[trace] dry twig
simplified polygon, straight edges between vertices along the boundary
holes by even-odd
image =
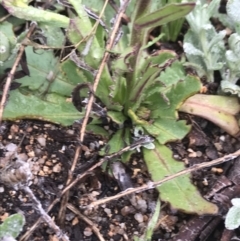
[[[85,216],[80,213],[77,208],[72,205],[73,204],[67,203],[67,208],[71,210],[71,211],[77,215],[78,215],[78,217],[88,224],[91,228],[100,241],[105,241],[105,240],[99,231],[99,230],[93,222]]]
[[[68,179],[66,183],[66,185],[68,185],[72,182],[73,178],[73,174],[76,167],[79,156],[81,153],[81,146],[77,146],[75,152],[74,158],[69,172]],[[60,208],[59,213],[58,219],[60,223],[60,225],[63,225],[65,217],[66,209],[66,205],[69,199],[69,191],[67,191],[64,195],[62,199]],[[108,0],[106,0],[102,10],[99,17],[97,21],[101,21],[100,20],[104,12],[108,2]],[[80,133],[80,142],[83,142],[84,136],[83,134],[83,137]],[[90,94],[90,98],[93,97],[93,101],[94,99],[94,95],[92,94]],[[89,103],[88,102],[88,106],[91,105],[90,108],[91,111],[92,104],[93,102],[91,104]],[[94,89],[94,93],[96,90],[96,89]],[[97,22],[95,25],[96,26]],[[85,133],[85,128],[84,131]],[[97,86],[95,87],[97,88]]]
[[[91,203],[88,207],[91,208],[105,203],[122,197],[133,193],[145,191],[156,187],[164,183],[180,176],[185,175],[194,171],[205,168],[221,164],[228,161],[232,160],[239,156],[240,156],[240,150],[238,150],[238,151],[220,158],[216,159],[212,161],[194,165],[193,166],[176,173],[176,174],[171,175],[161,180],[147,184],[144,185],[140,187],[129,189],[114,196],[109,197],[98,200]]]

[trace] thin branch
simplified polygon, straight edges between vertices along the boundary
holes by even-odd
[[[81,146],[77,146],[77,147],[75,151],[75,155],[72,163],[71,168],[69,172],[68,179],[66,183],[67,186],[72,182],[73,178],[73,174],[76,167],[79,156],[81,153]],[[66,191],[62,199],[58,219],[59,217],[60,225],[64,224],[63,223],[65,218],[66,206],[67,203],[69,199],[69,191]],[[95,31],[95,27],[96,29],[103,15],[108,2],[108,0],[106,0],[101,12],[99,18],[96,19],[96,22],[94,26],[94,30],[92,31]],[[93,101],[94,101],[94,95],[92,94],[90,94],[90,99],[92,96],[92,104],[88,103],[88,107],[90,104],[91,106],[89,107],[91,111]],[[83,142],[84,136],[81,135],[81,130],[80,132],[80,141]],[[96,91],[97,85],[95,85],[94,93]],[[83,129],[84,133],[85,131],[85,129]],[[85,120],[88,121],[88,120],[89,119]],[[82,128],[80,129],[82,130]]]
[[[101,234],[99,230],[93,222],[85,216],[79,212],[79,210],[71,204],[69,203],[67,203],[67,208],[71,210],[74,213],[81,219],[85,222],[91,227],[93,231],[100,241],[105,241],[105,240]]]
[[[121,23],[121,20],[128,5],[130,1],[131,0],[125,0],[123,4],[119,9],[119,11],[116,17],[115,23],[109,38],[108,41],[104,55],[100,65],[96,76],[94,80],[93,89],[94,93],[97,89],[97,87],[100,80],[101,75],[107,62],[110,55],[110,52],[114,44],[116,35],[117,35],[119,27]],[[93,94],[90,94],[90,95],[86,111],[85,116],[83,120],[82,126],[80,132],[80,141],[83,141],[87,124],[90,114],[94,100],[95,99]]]
[[[165,178],[159,181],[149,183],[144,185],[140,187],[129,189],[116,195],[98,200],[91,203],[91,204],[87,207],[92,209],[94,207],[105,203],[122,197],[130,194],[138,192],[142,192],[156,187],[162,184],[180,176],[185,175],[194,171],[205,168],[221,164],[228,161],[232,160],[236,158],[240,155],[240,150],[238,150],[238,151],[220,158],[216,159],[212,161],[194,165],[193,166]]]

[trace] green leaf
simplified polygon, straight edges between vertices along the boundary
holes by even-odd
[[[134,82],[135,82],[134,87],[134,89],[129,89],[129,105],[134,112],[139,106],[140,104],[144,99],[150,86],[154,84],[157,76],[161,71],[165,64],[176,56],[174,52],[170,51],[163,51],[157,56],[152,57],[146,60],[142,68],[138,69],[137,78]]]
[[[151,118],[155,119],[160,118],[167,119],[172,118],[176,118],[178,117],[177,112],[177,110],[182,104],[185,100],[199,91],[201,87],[201,83],[199,78],[193,76],[187,75],[184,80],[179,80],[177,83],[172,85],[171,88],[166,88],[166,93],[164,93],[164,98],[159,94],[155,94],[149,97],[147,100],[150,104],[149,107],[152,111],[151,114]],[[168,79],[165,79],[165,80],[167,84]]]
[[[73,89],[76,84],[81,82],[80,76],[76,72],[76,68],[73,64],[71,67],[68,65],[69,69],[66,71],[71,72],[76,74],[74,78],[66,78],[63,72],[57,73],[60,66],[58,59],[54,57],[53,52],[54,51],[36,50],[34,54],[33,47],[27,47],[26,50],[27,61],[30,73],[30,76],[26,76],[22,78],[17,80],[16,82],[21,83],[21,88],[25,87],[29,90],[39,95],[46,91],[50,84],[50,87],[47,93],[56,93],[65,96],[70,96]],[[51,72],[53,76],[53,80],[51,80]],[[65,62],[61,65],[64,66]]]
[[[16,238],[22,230],[23,227],[25,223],[25,219],[23,215],[21,214],[14,214],[5,219],[5,220],[0,226],[0,238],[5,237],[3,236],[8,236]]]
[[[124,105],[124,104],[126,100],[126,96],[127,92],[126,87],[126,79],[123,77],[119,77],[116,81],[113,87],[113,92],[112,90],[111,96],[113,96],[113,101],[120,104],[120,105]]]
[[[107,113],[108,117],[110,117],[112,121],[118,124],[119,125],[123,125],[125,120],[126,120],[126,118],[123,114],[122,112],[112,111],[108,111]]]
[[[170,4],[156,11],[139,18],[136,20],[135,25],[136,28],[153,28],[181,18],[188,14],[194,7],[195,3],[191,2],[193,3],[172,4]]]
[[[78,112],[72,104],[73,103],[67,102],[65,97],[60,96],[56,94],[47,95],[45,101],[33,95],[24,95],[17,90],[15,90],[10,92],[10,96],[6,106],[4,110],[3,117],[4,120],[29,119],[36,119],[48,121],[66,126],[73,124],[73,122],[82,118],[83,118],[83,113]]]
[[[62,48],[64,44],[65,36],[61,28],[57,27],[47,24],[40,23],[38,27],[42,29],[41,30],[43,34],[46,39],[46,45],[51,47],[58,48]]]
[[[155,136],[160,143],[163,144],[167,143],[167,142],[179,140],[185,137],[185,135],[189,132],[191,127],[188,124],[187,126],[185,121],[178,121],[177,122],[175,118],[169,119],[171,118],[163,118],[165,119],[158,118],[153,124],[145,125],[143,126],[150,135]]]
[[[111,153],[117,152],[125,146],[123,135],[124,135],[124,130],[122,129],[119,130],[115,132],[117,133],[114,133],[112,137],[108,142],[107,144],[109,145],[109,150],[108,154],[113,154]],[[105,154],[102,150],[100,155],[105,155]]]
[[[162,34],[164,34],[163,41],[166,42],[173,41],[171,42],[176,42],[179,35],[181,31],[183,24],[185,20],[185,18],[181,18],[181,19],[176,20],[168,23],[168,24],[162,26],[161,29]]]
[[[93,77],[89,75],[87,75],[87,71],[82,70],[77,67],[75,63],[70,60],[67,60],[62,63],[61,62],[60,69],[61,75],[58,77],[63,76],[64,76],[64,80],[68,83],[69,83],[75,87],[76,85],[80,83],[84,83],[91,82],[93,79]]]
[[[179,177],[164,183],[157,187],[158,191],[159,191],[161,200],[169,202],[172,208],[180,210],[187,213],[195,213],[199,215],[210,214],[217,214],[218,208],[216,205],[209,202],[202,198],[197,189],[191,182],[190,175],[187,175]],[[151,150],[143,149],[144,159],[148,168],[149,173],[151,174],[153,181],[158,181],[164,178],[164,177],[172,175],[184,169],[184,165],[182,162],[176,161],[172,158],[172,153],[170,149],[163,145],[161,145],[155,142],[155,149]]]
[[[123,129],[117,130],[112,136],[110,140],[109,140],[107,144],[108,146],[107,148],[105,147],[101,150],[99,154],[102,155],[102,156],[111,154],[117,152],[123,148],[127,145],[130,145],[130,134],[131,136],[130,130],[129,128],[125,128]],[[130,157],[133,152],[134,151],[127,151],[129,152],[125,152],[122,156],[121,154],[121,160],[124,162],[128,162],[130,159]],[[105,150],[108,149],[107,153],[106,154]]]
[[[109,139],[109,133],[103,128],[97,125],[92,124],[88,124],[86,128],[87,131],[96,135],[102,136],[100,137],[103,139]]]
[[[134,122],[140,125],[150,134],[156,137],[158,141],[162,144],[164,144],[170,141],[180,140],[187,134],[191,127],[186,125],[185,121],[177,121],[178,115],[177,110],[187,98],[195,93],[200,90],[201,84],[200,80],[193,76],[188,76],[184,77],[184,74],[181,69],[179,63],[175,63],[163,73],[160,76],[160,78],[165,87],[160,86],[161,91],[164,96],[162,96],[158,93],[155,93],[147,98],[145,102],[145,108],[149,110],[149,116],[147,119],[151,120],[149,123],[143,120],[142,121]],[[178,81],[180,77],[182,80]],[[138,109],[141,110],[142,106]],[[136,113],[140,116],[137,111]]]

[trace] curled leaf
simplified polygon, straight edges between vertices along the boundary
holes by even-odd
[[[238,136],[240,132],[239,126],[237,120],[234,115],[240,112],[240,106],[238,102],[238,99],[234,97],[218,96],[205,95],[197,94],[187,99],[184,103],[178,110],[187,113],[196,115],[206,119],[212,122],[217,125],[232,136]]]

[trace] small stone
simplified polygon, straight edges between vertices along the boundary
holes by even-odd
[[[197,157],[201,157],[202,156],[202,152],[201,151],[197,151],[196,153]]]
[[[225,142],[226,138],[226,137],[222,135],[222,137],[221,135],[219,139],[223,142]]]
[[[45,176],[45,174],[41,169],[38,174],[40,176]]]
[[[143,221],[143,215],[140,213],[136,213],[134,216],[135,220],[139,222],[140,223],[144,222]]]
[[[74,135],[74,130],[69,129],[65,132],[70,135]]]
[[[31,131],[32,133],[33,128],[31,127],[27,127],[26,132],[30,133]]]
[[[43,170],[46,174],[49,170],[49,167],[47,166],[43,166]]]
[[[141,210],[144,214],[147,210],[147,204],[145,200],[141,199],[140,198],[137,202],[138,206],[137,206],[139,210]]]
[[[105,208],[104,211],[104,212],[109,216],[113,215],[111,213],[111,209],[107,208]]]
[[[3,193],[4,191],[4,187],[2,186],[0,186],[0,193]]]
[[[67,213],[65,217],[67,221],[69,221],[73,220],[73,219],[75,216],[75,214],[71,212],[72,213]]]
[[[79,224],[79,221],[77,217],[76,217],[72,220],[72,224],[73,226],[77,224],[78,222]]]
[[[121,209],[121,213],[123,216],[127,216],[130,212],[130,210],[129,206],[126,206]]]
[[[40,164],[44,164],[45,163],[45,159],[41,158],[39,159],[38,160],[39,165]]]
[[[27,161],[28,159],[28,157],[26,153],[20,153],[19,155],[18,153],[18,158],[23,161]]]
[[[18,133],[19,131],[19,126],[14,124],[13,124],[10,129],[10,131],[13,135],[13,133]]]
[[[100,140],[99,141],[99,145],[102,145],[100,146],[104,145],[104,142]]]
[[[40,165],[39,167],[38,163],[33,163],[31,169],[32,172],[35,176],[40,170]]]
[[[54,165],[53,164],[51,161],[47,160],[45,163],[45,165],[50,166],[50,167]]]
[[[214,145],[217,150],[217,151],[221,151],[222,149],[222,144],[220,143],[214,143]]]
[[[94,233],[92,233],[92,229],[90,227],[86,227],[84,230],[84,232],[83,232],[85,236],[90,236]]]
[[[61,167],[60,163],[57,163],[57,164],[53,166],[53,172],[58,173],[61,171]]]
[[[51,163],[57,163],[57,160],[55,159],[50,160],[53,162]]]
[[[195,152],[191,152],[188,156],[193,158],[196,157],[197,157],[197,153]]]
[[[212,172],[218,174],[222,174],[223,173],[223,169],[222,168],[218,168],[214,167],[211,169]]]
[[[30,153],[29,151],[27,155],[30,157],[35,157],[35,152],[34,151],[30,151]]]
[[[42,136],[38,136],[37,139],[38,143],[43,147],[47,146],[46,145],[46,138],[45,138]]]

